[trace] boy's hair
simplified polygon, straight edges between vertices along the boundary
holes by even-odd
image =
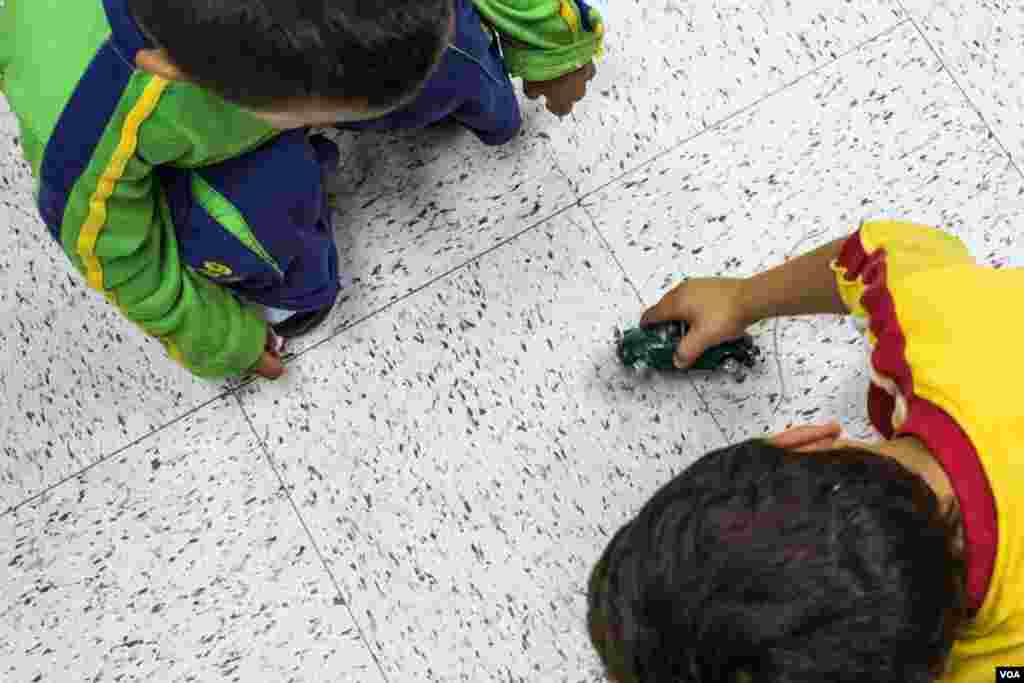
[[[940,675],[966,613],[965,569],[959,549],[959,522],[957,510],[944,511],[928,484],[893,460],[858,448],[797,455],[758,439],[710,453],[662,488],[612,539],[590,577],[588,619],[591,638],[609,673],[619,683],[733,683],[738,680],[766,683],[810,682],[923,683]]]
[[[260,109],[311,99],[330,101],[366,97],[372,110],[390,109],[416,93],[438,62],[448,42],[450,20],[455,6],[451,0],[236,0],[128,0],[130,11],[144,32],[167,53],[173,62],[198,84],[239,105]]]

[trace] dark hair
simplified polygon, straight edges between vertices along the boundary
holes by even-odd
[[[172,61],[198,84],[235,103],[258,109],[305,99],[340,100],[350,98],[367,98],[372,109],[390,108],[406,100],[426,81],[448,43],[450,19],[455,8],[452,0],[292,0],[128,0],[130,11],[145,33],[167,52]]]
[[[755,683],[831,682],[918,683],[934,680],[943,670],[957,633],[966,616],[965,571],[959,548],[959,519],[956,510],[944,510],[925,481],[891,459],[857,448],[798,455],[756,439],[710,453],[658,491],[633,520],[622,527],[608,545],[590,577],[588,623],[591,638],[608,671],[620,683],[730,683],[747,678]]]

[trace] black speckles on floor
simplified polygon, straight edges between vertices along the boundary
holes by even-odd
[[[621,372],[607,330],[633,323],[641,310],[682,277],[754,273],[847,230],[882,208],[948,227],[984,261],[1006,268],[1021,264],[1022,183],[1018,40],[991,27],[1020,25],[1019,6],[906,0],[909,18],[887,0],[671,3],[614,2],[607,56],[586,100],[562,122],[526,101],[524,134],[504,149],[484,148],[454,125],[412,134],[338,134],[345,159],[331,185],[346,294],[322,332],[293,346],[288,379],[245,387],[221,401],[225,386],[191,380],[82,284],[36,220],[29,168],[19,159],[13,118],[0,109],[0,301],[7,325],[0,327],[0,383],[5,401],[0,494],[1,517],[0,679],[36,681],[507,681],[598,682],[601,675],[583,633],[581,586],[603,544],[653,490],[711,447],[804,421],[840,417],[853,437],[864,433],[865,345],[858,331],[840,320],[784,321],[753,330],[768,358],[742,382],[715,375],[641,377]]]

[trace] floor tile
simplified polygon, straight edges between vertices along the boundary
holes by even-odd
[[[912,18],[917,22],[965,91],[1019,165],[1024,165],[1024,90],[1020,87],[1024,77],[1024,4],[1011,0],[901,0]]]
[[[0,579],[0,678],[6,681],[321,681],[384,682],[300,523],[233,399],[198,413],[0,519]]]
[[[866,435],[864,342],[846,320],[785,320],[754,329],[768,358],[747,377],[646,375],[620,371],[612,354],[612,330],[633,323],[646,303],[684,275],[749,274],[841,233],[883,208],[950,228],[985,262],[1024,266],[1024,245],[1016,238],[1024,209],[1024,185],[968,102],[899,8],[901,1],[1020,165],[1024,150],[1019,93],[1022,9],[1001,0],[849,0],[674,3],[615,0],[609,28],[609,55],[574,115],[558,121],[535,102],[524,103],[525,126],[517,142],[495,150],[446,125],[415,134],[339,134],[344,160],[331,186],[348,289],[328,325],[300,344],[286,380],[247,387],[242,399],[343,590],[342,600],[235,403],[213,399],[223,387],[193,380],[81,284],[36,218],[28,168],[18,160],[12,119],[0,97],[0,286],[3,465],[0,475],[0,681],[536,681],[602,682],[583,630],[585,575],[611,532],[661,484],[709,449],[795,422],[840,416],[854,435]],[[213,403],[10,513],[2,512],[208,401]],[[570,209],[578,197],[710,127],[709,131]],[[548,218],[547,223],[489,254],[491,248]],[[595,227],[610,244],[629,281],[603,247]],[[313,345],[358,320],[328,344]]]
[[[38,219],[33,200],[33,179],[15,144],[16,129],[12,114],[0,110],[0,226],[3,248],[0,258],[0,316],[6,323],[0,327],[0,394],[5,398],[0,423],[2,463],[0,467],[0,509],[14,505],[219,394],[220,385],[195,380],[168,358],[160,345],[126,322],[104,300],[87,288]]]
[[[722,445],[721,435],[686,379],[631,375],[617,366],[612,345],[613,330],[638,314],[637,298],[580,211],[571,211],[300,358],[286,383],[262,383],[243,396],[243,405],[267,439],[301,510],[350,594],[356,619],[366,628],[392,681],[600,681],[583,630],[586,573],[609,534],[661,484],[706,450]]]
[[[549,116],[539,115],[534,123],[527,122],[519,138],[501,148],[487,148],[468,132],[448,124],[415,133],[346,133],[334,135],[342,151],[342,165],[330,183],[342,278],[347,287],[324,329],[290,346],[297,352],[441,276],[575,201],[567,181],[555,168],[542,128]]]
[[[323,331],[291,346],[296,352],[439,276],[575,200],[569,189],[586,190],[645,160],[720,117],[725,116],[900,22],[901,15],[892,0],[867,0],[854,4],[838,0],[810,5],[771,0],[755,7],[729,0],[680,9],[677,3],[615,2],[608,53],[588,97],[571,116],[560,121],[543,109],[542,103],[523,102],[525,126],[518,140],[498,149],[484,147],[471,135],[449,126],[405,134],[340,134],[343,166],[332,184],[338,207],[336,215],[342,271],[349,289]],[[718,75],[727,68],[735,77],[726,83]]]
[[[676,0],[616,0],[611,3],[612,17],[608,25],[608,53],[589,89],[589,95],[562,124],[547,127],[563,171],[586,192],[715,122],[738,111],[800,77],[832,62],[840,55],[903,21],[898,4],[889,0],[825,0],[817,2],[714,0],[681,3]]]
[[[828,69],[584,201],[646,302],[653,303],[676,281],[688,276],[749,275],[853,230],[862,219],[883,210],[948,229],[964,239],[980,260],[1005,265],[1024,265],[1024,245],[1018,237],[1024,213],[1024,186],[971,108],[914,29],[908,25],[886,39]],[[826,319],[773,322],[755,329],[758,343],[769,353],[767,361],[741,383],[719,376],[702,379],[699,385],[730,437],[758,433],[794,422],[839,415],[857,431],[864,431],[864,347],[848,322]]]

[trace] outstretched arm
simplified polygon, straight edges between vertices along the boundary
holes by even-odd
[[[848,312],[839,294],[832,265],[841,252],[845,239],[839,239],[750,278],[699,278],[686,281],[676,287],[643,315],[642,324],[648,325],[675,320],[687,321],[690,329],[682,341],[676,355],[676,365],[682,368],[689,367],[708,348],[741,336],[751,324],[774,317],[819,314],[843,314]]]
[[[746,280],[744,294],[746,317],[753,322],[783,316],[794,316],[816,314],[846,314],[847,310],[837,290],[835,274],[830,266],[838,258],[846,237],[829,243]]]

